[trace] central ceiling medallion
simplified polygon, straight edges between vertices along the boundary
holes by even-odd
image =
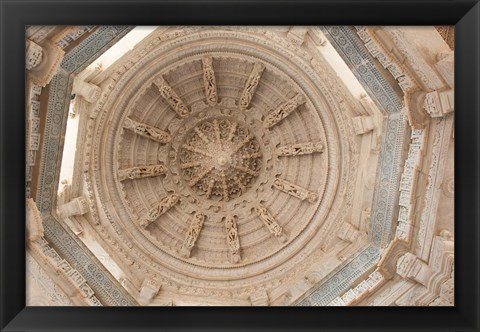
[[[297,248],[289,244],[304,240],[299,237],[306,228],[311,235],[315,231],[309,225],[322,222],[316,214],[323,197],[328,174],[328,156],[327,141],[320,117],[306,91],[276,66],[244,54],[230,54],[214,52],[213,54],[194,54],[151,73],[150,77],[133,97],[120,122],[122,126],[121,139],[117,152],[117,179],[132,222],[127,224],[130,233],[143,237],[142,241],[162,264],[187,262],[193,266],[207,268],[204,275],[232,273],[229,269],[238,268],[246,275],[252,273],[246,266],[272,264],[269,260],[282,260],[283,248]]]
[[[204,121],[196,125],[187,133],[186,138],[179,151],[178,162],[178,167],[181,171],[184,182],[198,195],[210,200],[227,202],[232,199],[239,197],[252,187],[259,175],[262,164],[262,150],[258,140],[248,127],[232,118],[213,118]]]

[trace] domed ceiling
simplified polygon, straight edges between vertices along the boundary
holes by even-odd
[[[277,37],[274,33],[252,29],[198,28],[178,30],[151,37],[120,61],[102,86],[103,95],[92,111],[86,153],[88,166],[93,168],[87,180],[93,184],[90,192],[100,216],[105,216],[109,223],[98,221],[101,240],[107,241],[110,253],[131,267],[136,275],[147,275],[161,282],[163,289],[182,294],[244,297],[260,289],[264,290],[295,278],[323,255],[351,208],[353,197],[353,183],[358,165],[357,142],[350,120],[356,105],[322,58],[312,56],[287,39]]]
[[[137,27],[31,28],[29,61],[41,54],[51,56],[39,43],[46,35],[65,51],[57,72],[40,85],[29,68],[27,111],[28,122],[27,181],[28,212],[37,217],[30,223],[29,251],[38,263],[49,262],[53,280],[60,278],[66,295],[71,293],[67,278],[82,297],[70,297],[73,304],[88,305],[423,305],[453,305],[453,53],[434,27],[150,27],[142,31]],[[421,53],[427,41],[432,54]],[[82,37],[69,48],[71,36]]]

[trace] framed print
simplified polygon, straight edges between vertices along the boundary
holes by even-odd
[[[2,331],[35,330],[269,330],[478,331],[478,177],[479,5],[476,1],[373,2],[182,2],[2,2],[2,168],[2,276],[1,303]]]

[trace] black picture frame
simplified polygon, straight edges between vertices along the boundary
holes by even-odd
[[[360,0],[318,1],[271,0],[253,1],[200,0],[196,1],[136,1],[132,0],[72,1],[41,0],[37,1],[0,0],[1,49],[0,176],[1,253],[0,326],[2,331],[100,330],[124,331],[155,330],[163,331],[200,330],[310,330],[333,331],[479,331],[479,265],[479,142],[480,40],[480,3],[471,0],[461,1],[364,1]],[[197,308],[177,307],[25,307],[25,111],[25,87],[24,34],[26,25],[194,25],[198,24],[236,25],[455,25],[455,192],[455,257],[455,307],[413,307],[409,308],[381,307],[273,307],[269,308],[201,307]]]

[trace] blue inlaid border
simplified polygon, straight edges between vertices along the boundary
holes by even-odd
[[[78,45],[65,55],[58,72],[52,79],[49,85],[49,97],[41,150],[43,158],[40,166],[38,186],[36,196],[37,205],[43,217],[44,233],[46,239],[68,263],[80,272],[102,303],[111,306],[119,306],[136,305],[136,301],[128,293],[103,266],[89,250],[64,228],[59,220],[52,214],[56,201],[65,134],[70,104],[70,98],[74,75],[85,68],[134,27],[103,26],[97,29]]]

